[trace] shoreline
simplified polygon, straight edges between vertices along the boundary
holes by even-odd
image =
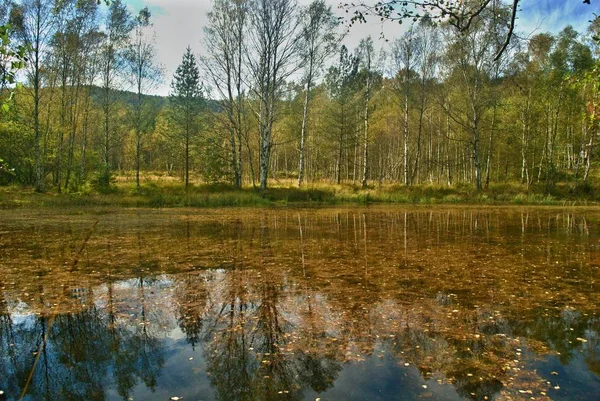
[[[263,193],[249,186],[240,190],[228,185],[218,184],[193,186],[187,193],[182,185],[155,183],[151,182],[143,185],[138,192],[132,185],[118,185],[111,187],[109,191],[100,192],[92,189],[80,192],[59,194],[55,192],[37,193],[31,188],[18,186],[0,187],[0,209],[41,208],[113,207],[130,208],[215,208],[248,207],[261,208],[284,207],[296,207],[315,208],[337,206],[391,206],[395,205],[430,206],[446,205],[451,206],[535,206],[580,207],[600,206],[600,202],[594,190],[588,187],[585,193],[571,193],[566,185],[554,187],[551,192],[544,192],[537,188],[532,187],[528,189],[523,186],[515,184],[501,184],[492,186],[478,193],[471,185],[461,184],[453,187],[425,185],[406,187],[399,185],[374,186],[364,189],[351,185],[312,185],[301,188],[289,186],[274,186]]]

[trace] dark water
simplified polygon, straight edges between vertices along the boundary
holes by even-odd
[[[0,211],[0,380],[1,400],[98,400],[166,400],[175,396],[187,400],[532,400],[600,400],[600,211],[579,209],[422,209],[378,208],[370,209],[181,211],[90,211],[85,213],[38,211]]]

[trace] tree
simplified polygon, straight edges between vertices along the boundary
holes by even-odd
[[[101,68],[102,44],[104,37],[103,33],[99,30],[89,31],[85,37],[85,42],[82,50],[87,56],[85,59],[85,68],[84,75],[82,79],[85,87],[85,97],[83,103],[83,120],[81,123],[81,149],[79,179],[80,184],[87,180],[88,149],[88,144],[91,134],[97,130],[97,126],[101,125],[101,121],[94,121],[94,117],[96,109],[92,97],[92,92],[95,88],[94,85],[99,77]]]
[[[418,121],[416,151],[414,161],[412,174],[410,182],[413,183],[418,176],[421,158],[422,142],[422,137],[425,130],[424,126],[425,112],[432,109],[430,102],[432,95],[431,90],[435,83],[436,73],[439,60],[440,42],[439,34],[430,21],[426,19],[422,19],[416,29],[417,35],[417,47],[419,56],[417,59],[416,68],[419,76],[418,93]],[[428,131],[429,145],[428,169],[431,169],[432,133],[433,127],[430,126]]]
[[[182,139],[184,144],[185,172],[185,187],[187,192],[189,184],[190,148],[190,141],[194,135],[198,134],[199,124],[198,118],[205,105],[202,84],[200,80],[200,75],[196,59],[192,52],[190,47],[188,46],[182,60],[175,73],[171,86],[172,90],[169,99],[171,107],[171,119],[175,123],[176,129],[179,133],[178,137]]]
[[[372,39],[369,35],[366,39],[362,39],[357,50],[361,64],[364,77],[364,108],[363,121],[364,125],[363,136],[363,170],[362,187],[366,188],[368,184],[369,172],[369,131],[370,103],[372,94],[373,82],[374,48]]]
[[[73,1],[64,2],[59,15],[56,32],[51,42],[52,56],[54,60],[55,73],[59,80],[61,96],[60,107],[60,120],[58,140],[56,155],[57,160],[55,177],[58,191],[60,194],[63,181],[63,173],[65,173],[64,188],[67,189],[70,185],[75,155],[75,144],[76,134],[79,130],[80,118],[84,94],[82,89],[86,82],[86,76],[91,65],[94,61],[94,49],[98,43],[97,2],[88,0],[77,4]],[[67,147],[66,172],[64,172],[64,158],[65,138]]]
[[[348,137],[353,137],[355,132],[354,115],[354,96],[357,86],[357,81],[359,62],[359,58],[349,53],[347,47],[341,46],[338,63],[331,67],[326,76],[325,83],[328,89],[331,107],[328,119],[333,126],[331,131],[335,132],[332,139],[335,144],[336,153],[334,159],[336,160],[335,175],[338,186],[342,180],[342,170],[345,147],[347,147]]]
[[[35,188],[39,193],[45,189],[45,167],[40,146],[41,138],[40,115],[41,89],[43,84],[42,79],[42,63],[47,51],[48,40],[53,34],[56,22],[56,16],[53,3],[48,0],[25,0],[19,5],[14,7],[11,11],[11,25],[15,27],[15,34],[27,50],[26,56],[29,61],[27,65],[27,75],[32,88],[33,108],[32,117],[32,127],[34,134],[35,174]]]
[[[205,47],[208,53],[206,57],[202,58],[202,63],[215,88],[219,91],[222,109],[226,116],[226,124],[227,128],[234,185],[238,188],[242,187],[243,170],[242,155],[242,142],[244,137],[245,125],[244,121],[246,89],[243,78],[244,60],[246,48],[244,38],[248,23],[248,14],[249,0],[216,0],[211,11],[208,15],[208,25],[205,29]]]
[[[140,185],[140,167],[141,143],[142,135],[147,129],[150,119],[143,114],[144,108],[144,95],[160,77],[161,72],[156,63],[156,51],[154,45],[153,40],[148,38],[147,30],[152,26],[150,22],[151,14],[148,7],[144,7],[139,13],[135,20],[134,27],[134,37],[127,49],[125,55],[129,71],[129,76],[135,88],[136,97],[133,103],[133,128],[135,132],[135,146],[136,186],[139,191]]]
[[[112,145],[111,127],[112,129],[111,119],[115,112],[115,105],[118,99],[116,90],[118,86],[118,78],[122,75],[126,59],[124,54],[128,45],[129,37],[134,25],[131,16],[125,4],[120,0],[112,0],[105,24],[105,36],[101,52],[101,70],[100,74],[102,83],[102,89],[103,95],[101,101],[103,111],[104,123],[104,136],[103,141],[104,149],[104,170],[101,176],[101,183],[106,186],[109,186],[111,173],[110,154]]]
[[[421,56],[418,40],[414,27],[411,27],[403,36],[395,41],[393,45],[392,51],[395,67],[398,72],[393,84],[401,95],[404,110],[403,133],[404,146],[403,157],[404,169],[403,167],[404,183],[407,187],[411,182],[409,172],[409,120],[411,107],[409,103],[411,99],[411,89],[415,76],[415,70],[418,60]]]
[[[461,126],[468,133],[471,150],[476,187],[479,191],[483,189],[482,178],[482,158],[481,135],[483,121],[488,110],[492,107],[493,101],[487,88],[493,75],[495,63],[493,50],[491,45],[496,32],[495,19],[487,13],[478,16],[473,22],[473,26],[467,33],[463,34],[453,31],[448,31],[448,38],[449,44],[446,50],[446,59],[448,70],[449,91],[454,92],[446,102],[445,108],[451,119]],[[465,102],[461,110],[452,110],[449,105],[453,100],[454,96]]]
[[[338,23],[333,14],[330,7],[327,7],[324,0],[315,0],[303,13],[301,25],[302,34],[301,41],[302,56],[305,66],[305,72],[306,90],[302,117],[300,147],[300,154],[298,180],[298,187],[302,186],[304,177],[305,163],[305,149],[307,133],[307,126],[309,110],[309,104],[314,80],[322,67],[325,61],[336,47],[338,40],[336,33]]]
[[[249,56],[249,67],[254,82],[253,91],[257,98],[259,108],[253,112],[258,116],[259,136],[259,163],[260,187],[263,192],[267,187],[272,146],[272,128],[277,115],[277,102],[280,91],[286,80],[298,67],[298,46],[300,42],[298,32],[297,4],[296,0],[259,0],[254,3],[251,14],[250,23],[252,29],[251,34]]]

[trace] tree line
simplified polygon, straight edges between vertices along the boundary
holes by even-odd
[[[117,173],[134,172],[138,189],[143,174],[179,175],[187,188],[191,181],[215,182],[228,181],[238,188],[250,184],[265,190],[271,181],[353,183],[363,187],[384,183],[453,185],[470,182],[480,191],[492,182],[513,182],[550,187],[561,181],[577,187],[592,176],[599,121],[599,46],[600,21],[592,21],[583,33],[567,25],[559,34],[538,33],[525,40],[513,35],[515,10],[499,0],[492,0],[469,19],[468,29],[457,29],[454,23],[427,14],[419,15],[401,36],[379,43],[366,36],[355,50],[343,46],[344,27],[323,0],[301,7],[296,0],[214,0],[204,29],[205,37],[199,56],[188,47],[174,76],[166,78],[158,62],[150,10],[146,7],[134,16],[122,1],[111,1],[109,7],[94,0],[22,0],[2,3],[0,15],[2,26],[10,26],[11,39],[26,54],[22,85],[16,88],[0,118],[0,182],[33,185],[36,190],[78,191],[87,184],[108,189]],[[168,98],[150,95],[162,79],[172,81]],[[11,71],[8,58],[3,58],[3,71]]]

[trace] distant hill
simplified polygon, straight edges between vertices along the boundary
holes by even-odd
[[[111,95],[122,100],[125,103],[132,106],[137,97],[136,93],[129,91],[111,89]],[[145,101],[151,102],[155,107],[160,108],[168,104],[168,97],[155,95],[142,95]],[[91,86],[91,97],[94,102],[100,104],[104,95],[103,88],[96,86]],[[219,111],[219,101],[210,99],[207,102],[209,109],[214,112]]]

